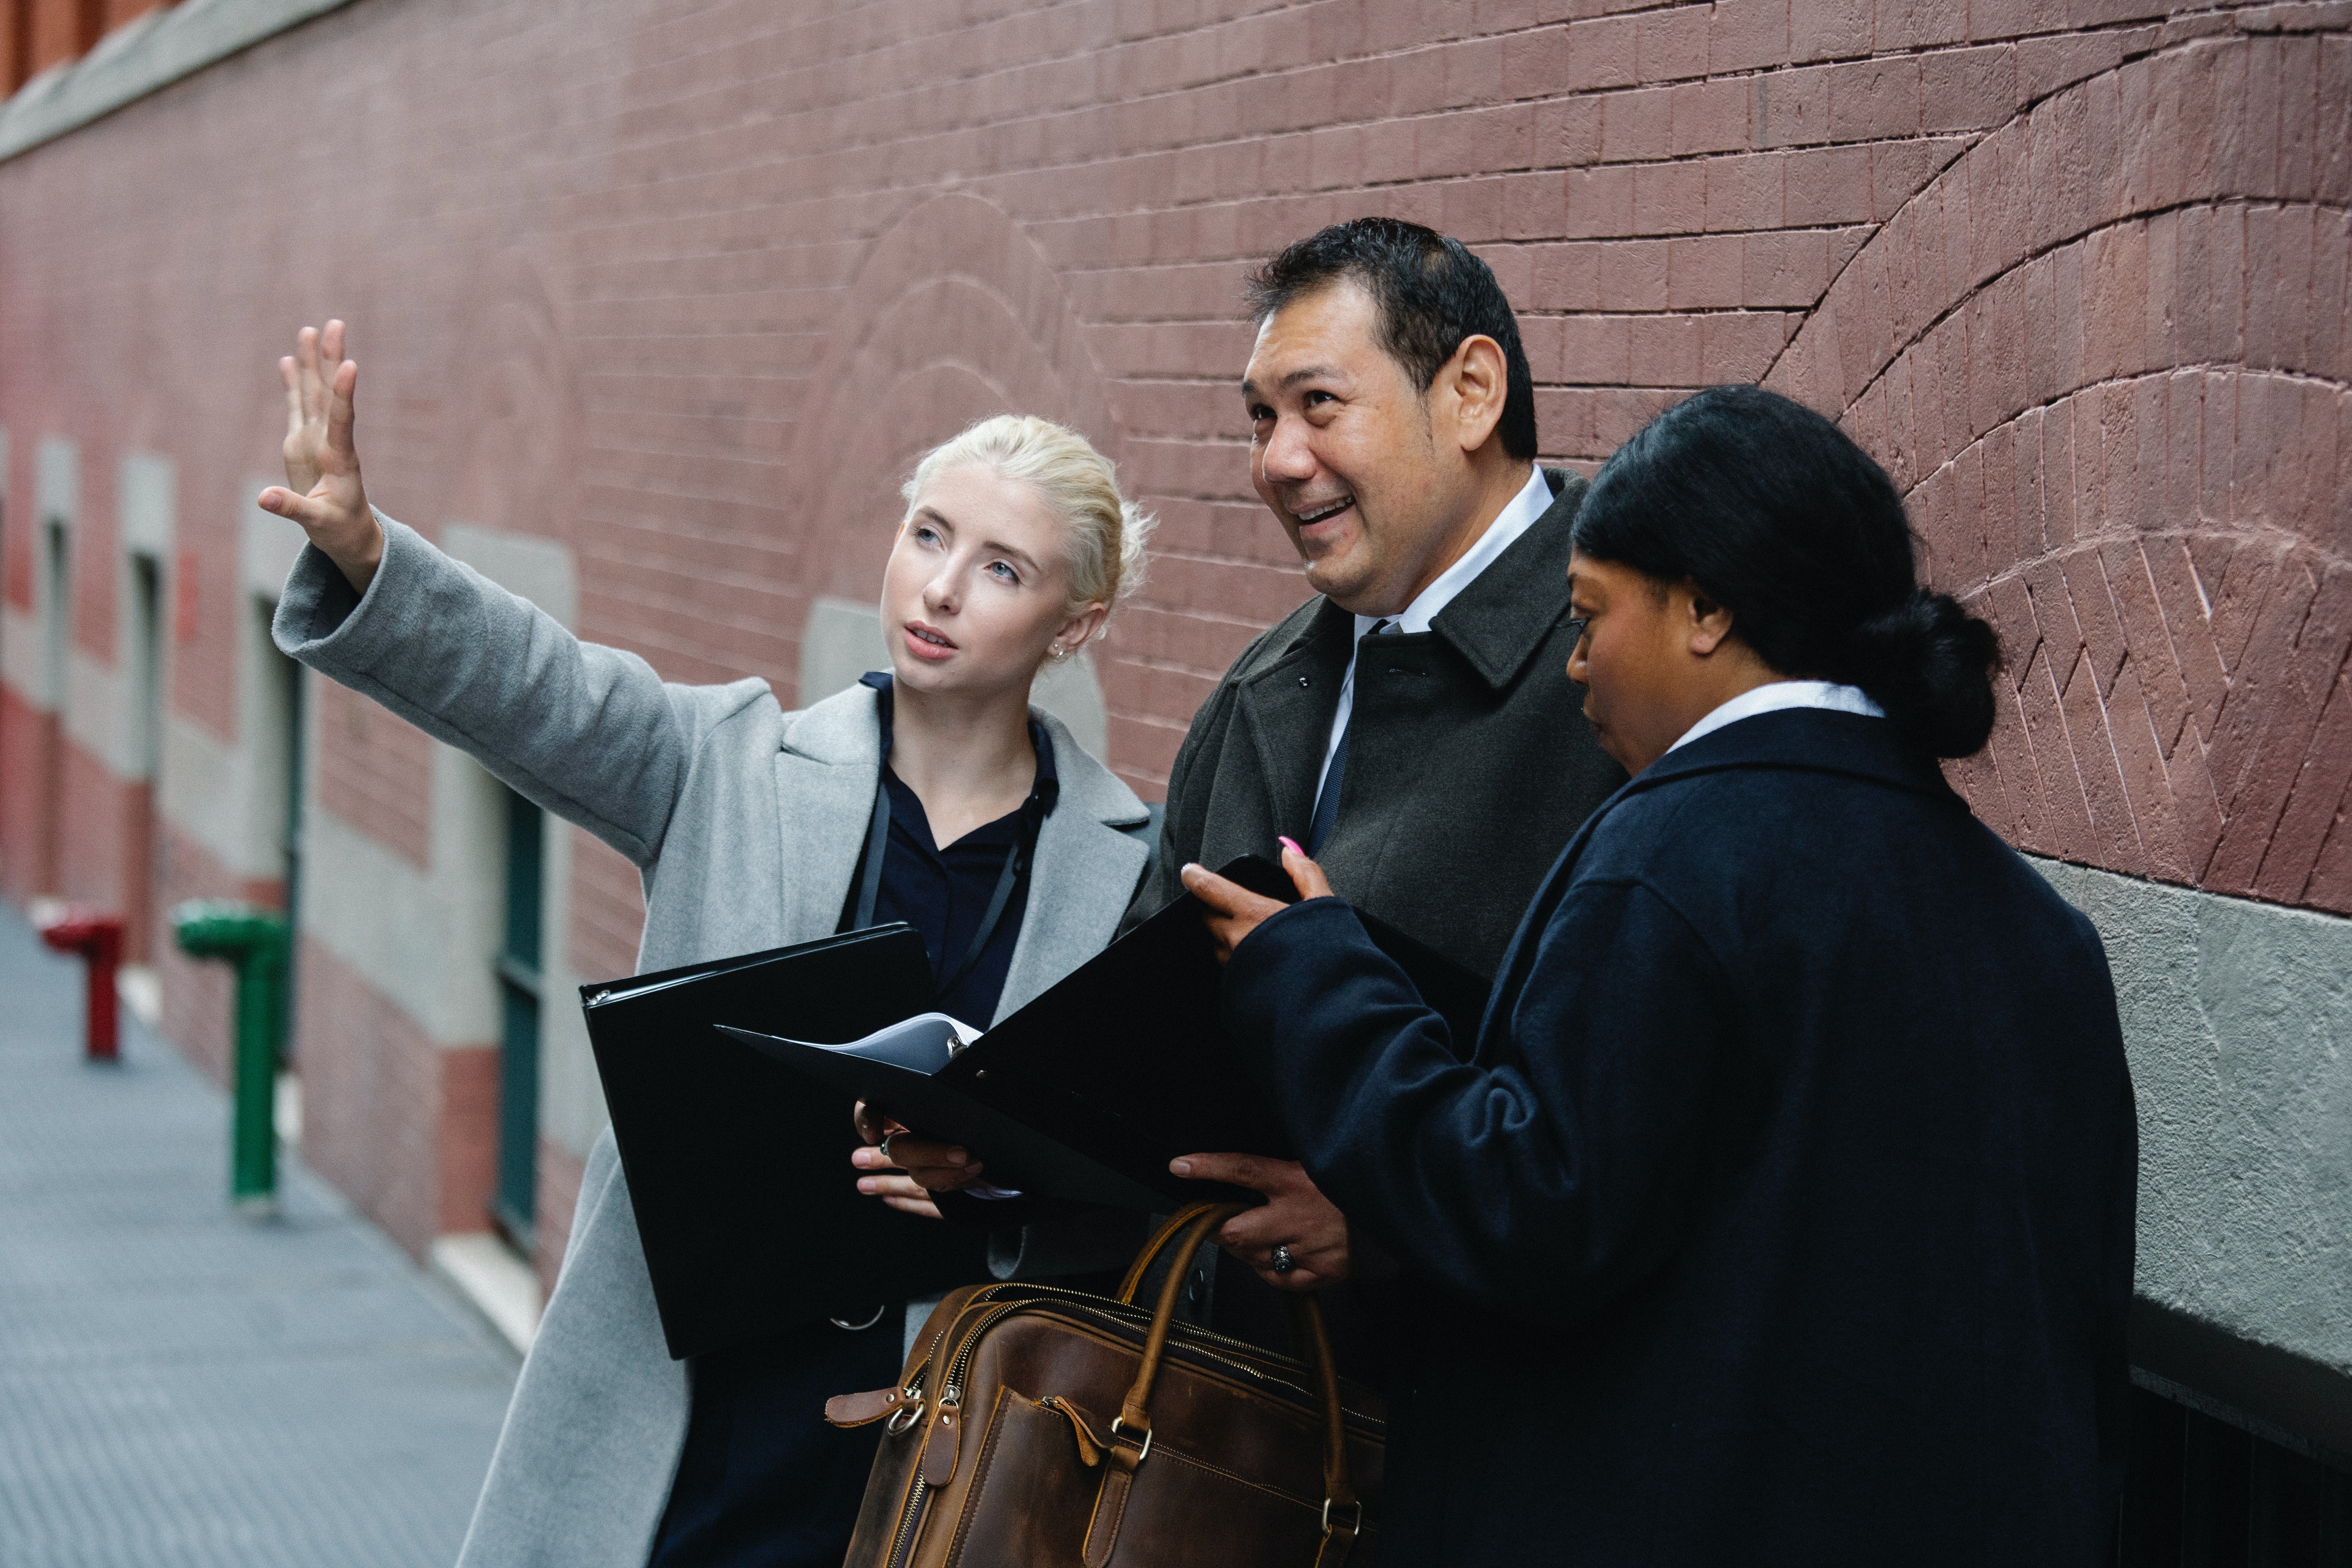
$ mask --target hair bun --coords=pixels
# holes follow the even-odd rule
[[[1971,755],[1986,743],[1996,714],[1990,677],[2000,659],[1997,636],[1988,623],[1969,614],[1953,596],[1921,588],[1895,608],[1864,621],[1851,633],[1852,668],[1864,673],[1857,681],[1915,744],[1938,757]]]

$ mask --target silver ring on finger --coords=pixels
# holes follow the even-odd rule
[[[886,1164],[894,1167],[898,1166],[898,1163],[893,1153],[891,1145],[894,1133],[885,1135],[878,1147],[881,1154]]]
[[[1275,1273],[1286,1275],[1293,1271],[1297,1266],[1296,1260],[1286,1244],[1275,1247],[1272,1257],[1272,1268]]]

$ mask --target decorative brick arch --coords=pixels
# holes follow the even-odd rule
[[[837,329],[803,403],[794,442],[794,472],[804,476],[812,510],[804,559],[824,564],[806,588],[856,599],[871,598],[899,507],[898,488],[920,453],[976,419],[1003,410],[1034,414],[1069,425],[1118,462],[1122,446],[1101,375],[1052,264],[1003,211],[975,196],[950,194],[920,203],[877,237],[841,303]]]
[[[571,542],[579,513],[583,401],[565,333],[544,267],[526,248],[501,249],[474,271],[459,336],[463,355],[443,399],[435,450],[443,455],[437,477],[444,516]]]
[[[1904,488],[1933,579],[1996,623],[2007,658],[2003,710],[1988,752],[1952,771],[1977,810],[2021,847],[2118,871],[2294,904],[2352,911],[2352,53],[2339,37],[2230,35],[2178,44],[2053,94],[1984,140],[1921,190],[1848,264],[1780,357],[1766,384],[1836,415]]]

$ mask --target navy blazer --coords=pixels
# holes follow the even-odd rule
[[[1424,1287],[1422,1332],[1393,1415],[1382,1562],[2087,1563],[2106,1542],[2119,1486],[2136,1196],[2137,1122],[2110,978],[2096,932],[1878,719],[1793,710],[1741,720],[1668,754],[1612,796],[1563,852],[1517,929],[1468,1060],[1340,900],[1309,900],[1269,918],[1235,951],[1224,984],[1230,1023],[1264,1070],[1316,1183]]]

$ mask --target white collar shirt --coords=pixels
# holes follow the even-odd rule
[[[1382,634],[1427,632],[1436,616],[1530,528],[1551,506],[1554,497],[1539,465],[1531,465],[1530,479],[1494,519],[1475,543],[1419,594],[1400,614],[1388,617],[1354,616],[1354,650],[1360,650],[1363,637],[1386,620]],[[1317,792],[1318,797],[1351,717],[1357,651],[1351,651],[1318,775]]]
[[[1668,752],[1740,720],[1768,712],[1796,709],[1818,709],[1884,719],[1885,710],[1858,687],[1811,679],[1775,681],[1752,689],[1722,703],[1692,726],[1668,748]]]

